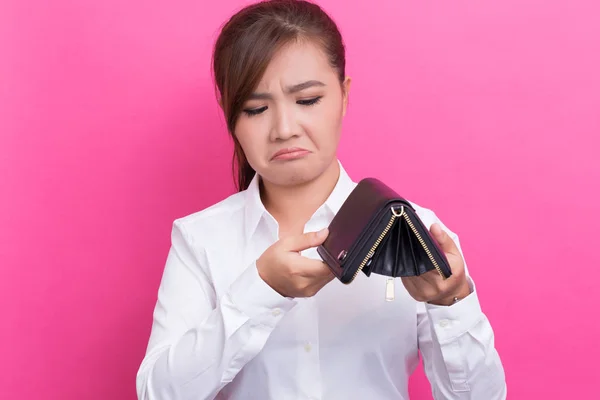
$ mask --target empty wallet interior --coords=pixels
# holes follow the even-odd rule
[[[362,270],[368,276],[372,273],[393,277],[408,276],[415,276],[423,274],[433,269],[434,265],[420,241],[411,228],[406,218],[395,218],[393,225],[380,243],[373,256],[371,263]]]

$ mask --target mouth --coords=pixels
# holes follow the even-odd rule
[[[271,159],[272,161],[277,160],[291,160],[301,158],[309,154],[311,152],[300,147],[290,148],[282,149],[278,151],[273,155]]]

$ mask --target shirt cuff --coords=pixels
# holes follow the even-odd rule
[[[440,306],[426,303],[426,310],[431,323],[440,344],[452,341],[467,332],[484,318],[473,281],[467,277],[471,293],[467,296],[451,306]]]
[[[243,313],[251,319],[268,326],[274,327],[279,320],[290,310],[296,305],[296,301],[281,295],[268,285],[260,276],[256,266],[256,262],[253,262],[233,283],[230,287],[229,296],[232,303]]]

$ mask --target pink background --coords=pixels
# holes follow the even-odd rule
[[[134,379],[148,340],[152,310],[168,247],[172,220],[210,205],[233,192],[230,170],[231,145],[214,99],[210,71],[210,50],[221,22],[244,2],[238,0],[202,1],[39,1],[4,0],[0,5],[0,317],[0,399],[135,399]],[[598,307],[600,168],[600,8],[598,1],[542,1],[528,0],[427,2],[390,0],[362,1],[324,0],[320,3],[337,19],[348,46],[348,74],[355,78],[339,156],[354,180],[371,175],[387,180],[404,196],[434,210],[460,236],[484,309],[495,328],[497,345],[504,363],[511,399],[588,399],[596,395],[600,374],[600,314]],[[431,398],[421,371],[411,381],[414,398]]]

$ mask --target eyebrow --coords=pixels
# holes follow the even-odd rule
[[[316,86],[320,87],[327,86],[323,82],[315,80],[309,80],[309,81],[286,87],[285,90],[286,93],[289,94],[295,93],[306,89],[312,87]],[[255,100],[272,99],[272,95],[268,93],[262,93],[254,92],[249,96],[248,100]]]

